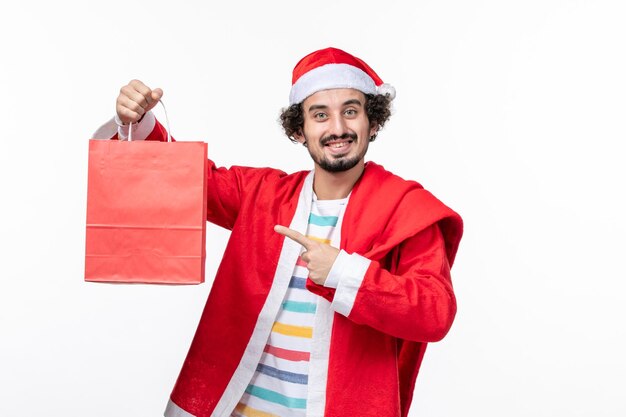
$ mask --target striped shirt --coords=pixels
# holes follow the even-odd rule
[[[304,417],[306,413],[308,390],[309,363],[316,308],[319,297],[306,289],[305,285],[308,274],[305,262],[299,257],[295,266],[289,286],[255,373],[233,413],[233,417]],[[312,206],[306,236],[319,242],[330,244],[337,230],[336,227],[348,198],[338,200],[314,200]]]

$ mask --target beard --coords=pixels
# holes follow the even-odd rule
[[[335,173],[347,171],[353,168],[358,164],[361,159],[357,156],[350,158],[343,158],[343,157],[331,160],[323,156],[316,161],[321,168],[328,172]]]
[[[367,146],[361,154],[350,158],[339,155],[330,159],[326,155],[322,154],[318,156],[312,153],[308,146],[307,148],[312,159],[323,169],[328,172],[335,173],[347,171],[355,167],[363,158],[367,150]],[[320,141],[322,148],[330,141],[340,139],[352,139],[353,143],[357,141],[357,135],[353,133],[346,133],[340,136],[333,135],[322,138]]]

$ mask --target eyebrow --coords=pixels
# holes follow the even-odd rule
[[[345,101],[342,105],[342,106],[353,105],[357,105],[361,106],[363,105],[360,100],[356,99],[352,99]],[[307,111],[310,112],[316,110],[322,109],[326,109],[329,107],[326,105],[321,105],[314,104],[309,107]]]
[[[308,112],[310,112],[314,110],[325,109],[326,109],[329,107],[325,105],[313,105],[309,107]]]
[[[362,104],[360,100],[356,99],[350,99],[343,103],[343,106],[352,105],[357,105],[362,106]]]

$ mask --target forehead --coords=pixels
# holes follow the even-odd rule
[[[365,101],[365,95],[359,90],[348,88],[340,88],[338,89],[331,89],[318,91],[305,99],[302,104],[305,111],[312,106],[325,106],[330,107],[343,105],[345,102],[356,99],[363,105]]]

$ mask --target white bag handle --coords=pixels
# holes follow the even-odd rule
[[[165,116],[166,121],[167,141],[167,142],[171,142],[170,127],[169,120],[165,106],[161,99],[159,102],[163,108]],[[128,138],[128,142],[132,141],[132,121],[129,125]]]

